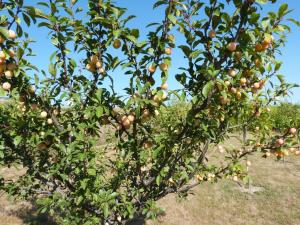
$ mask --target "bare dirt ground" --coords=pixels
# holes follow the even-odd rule
[[[171,195],[159,201],[159,205],[165,209],[165,215],[160,217],[157,221],[147,221],[146,225],[300,225],[300,157],[289,157],[285,163],[281,162],[276,162],[274,158],[264,159],[254,155],[250,159],[253,165],[249,168],[252,179],[252,188],[260,187],[258,192],[250,193],[244,191],[234,182],[230,180],[223,180],[217,183],[207,183],[200,186],[194,190],[194,194],[189,196],[186,200],[179,200],[175,195]],[[38,214],[32,204],[27,202],[11,202],[3,192],[0,196],[0,225],[16,225],[35,224],[40,225],[49,224],[55,224],[50,222],[47,216]],[[23,172],[13,169],[1,168],[0,173],[4,173],[12,178]]]

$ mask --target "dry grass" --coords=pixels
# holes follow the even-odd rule
[[[146,221],[147,225],[300,225],[300,157],[289,157],[285,163],[281,162],[276,162],[274,158],[264,159],[255,156],[251,156],[252,165],[249,172],[252,178],[252,187],[262,187],[262,190],[253,194],[242,192],[238,184],[230,180],[223,180],[217,183],[205,183],[194,190],[194,194],[189,196],[186,200],[180,200],[175,195],[171,195],[159,201],[159,205],[166,209],[165,215],[160,217],[157,221]],[[32,204],[25,202],[12,202],[8,200],[6,196],[0,194],[0,225],[43,224],[52,224],[45,215],[38,215]],[[0,173],[12,178],[18,176],[23,170],[17,171],[14,169],[1,168]]]
[[[252,156],[253,165],[249,171],[252,178],[252,186],[263,187],[262,191],[251,194],[242,192],[237,184],[230,180],[224,180],[216,184],[205,184],[195,189],[194,194],[188,197],[187,201],[178,200],[174,195],[161,200],[160,205],[166,209],[166,215],[161,217],[156,221],[146,223],[153,225],[250,225],[300,225],[300,157],[292,159],[284,163],[275,161],[271,159],[261,159],[256,156]]]

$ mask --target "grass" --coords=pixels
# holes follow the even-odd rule
[[[158,225],[218,225],[300,225],[300,158],[289,158],[287,162],[275,162],[274,159],[261,159],[256,156],[252,156],[253,165],[249,172],[252,178],[252,187],[262,187],[261,191],[253,193],[242,192],[240,187],[234,182],[230,180],[223,180],[215,184],[206,183],[194,190],[194,194],[189,196],[186,201],[178,200],[175,195],[169,196],[159,202],[161,206],[166,209],[165,215],[160,217],[156,222],[148,221],[147,224]]]
[[[171,195],[159,201],[158,204],[165,209],[165,214],[161,216],[155,221],[146,221],[145,224],[150,225],[300,225],[300,157],[290,156],[285,163],[277,162],[274,158],[264,159],[256,155],[249,158],[252,162],[249,172],[252,179],[251,188],[260,187],[263,189],[254,193],[243,192],[239,185],[231,180],[222,180],[217,183],[206,183],[194,189],[192,194],[188,196],[186,200],[178,199],[175,195]],[[39,215],[32,204],[27,202],[15,202],[9,201],[5,195],[0,195],[0,225],[51,224],[47,215]],[[2,168],[0,174],[4,174],[12,179],[17,176],[23,171],[21,170]]]

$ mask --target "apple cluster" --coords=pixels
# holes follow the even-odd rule
[[[14,71],[18,68],[14,59],[15,55],[15,51],[12,49],[6,49],[4,46],[6,40],[8,39],[14,41],[17,37],[15,31],[11,30],[7,30],[7,39],[1,36],[0,37],[0,43],[2,46],[2,48],[0,52],[0,78],[5,76],[5,78],[0,80],[2,80],[2,88],[6,91],[10,91],[12,87],[12,81],[11,81],[14,75]]]

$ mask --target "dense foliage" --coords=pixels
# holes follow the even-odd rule
[[[126,25],[135,17],[126,14],[126,9],[118,7],[112,0],[88,1],[88,9],[76,0],[56,0],[42,1],[33,6],[31,1],[9,0],[1,1],[0,34],[0,71],[1,95],[9,97],[7,104],[0,105],[0,166],[22,165],[27,173],[14,180],[7,180],[0,176],[0,188],[12,195],[29,199],[36,198],[41,210],[54,216],[59,224],[122,224],[137,216],[153,217],[159,211],[154,202],[170,193],[187,194],[190,189],[205,181],[215,181],[224,176],[240,180],[246,175],[241,159],[254,152],[259,152],[266,157],[274,153],[279,159],[285,156],[287,147],[299,154],[297,142],[298,127],[289,127],[282,135],[263,128],[248,140],[244,134],[243,148],[229,150],[219,145],[219,151],[225,153],[222,163],[207,167],[205,155],[239,128],[247,132],[257,125],[259,119],[270,113],[269,107],[294,86],[285,82],[283,76],[278,74],[281,64],[275,57],[285,42],[289,22],[299,25],[297,21],[285,18],[290,11],[285,3],[276,12],[264,13],[263,4],[277,1],[255,0],[160,0],[155,2],[154,8],[165,7],[164,21],[148,25],[149,33],[142,41],[139,32],[144,26],[134,29]],[[48,30],[53,45],[56,49],[50,57],[49,70],[45,72],[34,64],[34,54],[30,47],[32,42],[26,26]],[[177,74],[168,74],[172,64],[172,49],[177,47],[183,51],[185,61]],[[115,90],[116,71],[121,71],[130,78],[128,84],[124,84],[125,96]],[[181,86],[179,90],[168,89],[168,76],[175,76]],[[183,107],[168,107],[168,99],[179,98]],[[186,43],[178,43],[175,37],[181,35]]]

